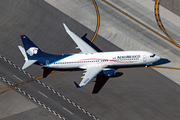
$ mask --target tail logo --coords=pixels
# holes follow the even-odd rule
[[[28,49],[27,52],[30,56],[34,56],[32,55],[37,54],[38,50],[38,48],[34,47],[32,47]]]

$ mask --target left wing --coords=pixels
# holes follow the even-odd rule
[[[83,87],[88,83],[98,74],[107,66],[103,66],[97,65],[99,66],[91,66],[87,67],[85,71],[87,72],[83,73],[86,75],[82,77],[83,79],[79,85],[75,82],[74,82],[77,88],[78,87]]]
[[[94,49],[83,40],[71,31],[69,29],[65,24],[64,22],[63,24],[66,31],[78,46],[79,49],[84,53],[96,53],[98,52]]]

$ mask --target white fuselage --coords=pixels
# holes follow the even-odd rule
[[[24,47],[18,46],[25,59],[25,62],[22,68],[23,69],[25,69],[33,64],[37,64],[43,66],[44,70],[43,78],[44,77],[45,77],[50,73],[52,69],[47,69],[48,66],[48,68],[59,69],[69,70],[76,69],[84,69],[85,72],[81,82],[80,84],[75,83],[76,87],[83,87],[89,82],[97,75],[101,72],[106,76],[114,76],[115,74],[115,68],[121,67],[123,66],[144,65],[149,65],[161,59],[160,58],[160,57],[150,52],[142,51],[128,51],[106,52],[98,52],[83,40],[71,31],[70,31],[68,27],[63,23],[63,25],[66,31],[76,44],[81,51],[83,53],[75,54],[69,54],[55,55],[43,52],[38,46],[34,43],[24,34],[20,35],[21,39],[23,43]]]
[[[63,59],[57,61],[53,63],[46,65],[46,67],[64,69],[84,68],[90,65],[90,66],[97,65],[105,65],[109,67],[118,66],[123,66],[142,65],[149,65],[159,60],[160,58],[160,57],[150,52],[142,51],[119,51],[117,52],[108,52],[90,53],[84,54],[78,53],[80,54],[74,54],[70,56]]]

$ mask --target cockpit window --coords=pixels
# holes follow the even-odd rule
[[[149,57],[154,57],[156,55],[154,54]]]

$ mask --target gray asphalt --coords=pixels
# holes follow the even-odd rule
[[[68,104],[67,101],[66,101],[59,97],[55,94],[51,93],[53,92],[49,90],[42,85],[37,83],[38,82],[32,82],[21,86],[20,88],[23,90],[27,91],[25,92],[31,95],[38,100],[55,111],[59,111],[57,112],[63,115],[63,117],[64,117],[68,119],[79,119],[77,120],[84,119],[88,119],[88,116],[84,114],[82,114],[82,112],[75,107],[72,107],[72,105]],[[8,80],[10,80],[13,84],[17,84],[22,82],[20,81],[19,80],[19,79],[15,78],[17,77],[24,81],[24,82],[30,80],[31,80],[28,76],[21,72],[17,69],[12,66],[11,67],[8,63],[1,60],[1,62],[3,65],[1,70],[2,76]],[[63,107],[69,110],[75,114],[72,115],[68,113],[68,112],[63,109]],[[45,93],[48,98],[45,97],[38,92]],[[80,117],[76,116],[76,113],[80,115]],[[4,74],[3,75],[3,71],[9,71],[11,72],[4,72]],[[16,75],[17,76],[15,77],[12,75]],[[8,67],[8,70],[7,69]]]
[[[120,76],[97,81],[103,85],[96,85],[99,90],[97,93],[93,93],[96,79],[94,79],[85,87],[81,89],[78,89],[74,86],[73,81],[80,82],[83,71],[74,71],[41,79],[41,81],[45,83],[98,118],[104,120],[115,119],[119,120],[120,119],[127,120],[131,119],[136,120],[153,120],[151,119],[175,120],[180,118],[180,95],[180,87],[169,79],[152,69],[141,67],[139,68],[126,68],[118,69],[119,75]],[[0,53],[18,66],[22,66],[24,62],[24,59],[17,47],[18,45],[22,45],[19,35],[22,34],[27,34],[40,48],[46,52],[57,54],[66,53],[76,53],[80,51],[75,49],[76,45],[71,39],[65,31],[62,25],[63,22],[73,31],[79,36],[82,36],[88,32],[87,38],[90,39],[93,37],[93,32],[61,12],[51,6],[42,0],[37,1],[27,0],[26,1],[20,0],[12,1],[14,0],[2,0],[0,6],[2,13],[0,16],[1,20],[0,25]],[[36,82],[33,82],[19,87],[63,116],[68,119],[92,119],[77,108],[64,101],[59,97]],[[17,119],[43,119],[47,114],[49,119],[59,119],[48,112],[42,107],[35,103],[39,107],[27,110],[18,114],[5,117],[4,120]],[[31,79],[4,61],[0,60],[1,65],[0,70],[0,75],[15,84],[21,82],[13,77],[13,74],[26,81]],[[115,51],[122,50],[98,35],[93,43],[103,51]],[[26,70],[27,72],[36,77],[42,76],[42,69],[38,66],[33,65]],[[75,114],[72,115],[62,109],[63,105]],[[48,99],[38,93],[37,91],[41,91],[48,96]],[[0,98],[2,99],[7,99],[8,97]]]

